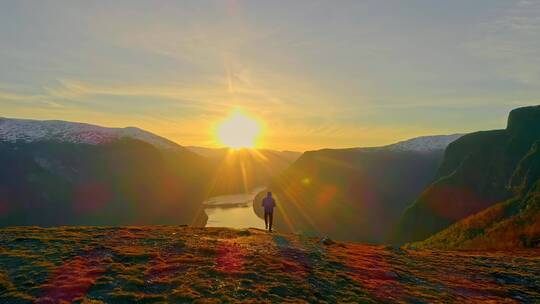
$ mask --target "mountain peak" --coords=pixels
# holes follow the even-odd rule
[[[137,139],[163,149],[182,149],[181,146],[167,139],[144,130],[134,127],[117,128],[105,127],[84,123],[63,121],[59,120],[46,120],[16,119],[0,117],[0,140],[12,142],[19,141],[29,142],[50,140],[63,142],[89,144],[94,145],[106,143],[118,139],[127,137]]]
[[[540,106],[529,106],[515,109],[511,111],[508,118],[507,131],[511,134],[518,134],[526,136],[530,136],[535,138],[540,137],[540,124],[538,123],[540,120]]]
[[[401,141],[397,143],[385,146],[383,148],[396,151],[429,152],[439,150],[443,150],[452,142],[464,135],[462,134],[453,134],[449,135],[443,135],[423,136]]]

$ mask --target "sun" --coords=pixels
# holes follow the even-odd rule
[[[231,148],[255,148],[261,135],[262,127],[260,122],[256,119],[251,117],[240,110],[236,109],[230,113],[230,115],[218,124],[216,130],[216,136],[218,141],[222,144]]]

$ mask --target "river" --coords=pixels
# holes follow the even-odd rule
[[[248,193],[224,195],[213,197],[203,202],[205,208],[205,212],[208,217],[206,227],[220,227],[243,228],[248,228],[250,227],[264,229],[264,220],[260,219],[255,213],[253,209],[253,201],[256,195],[265,189],[265,187],[260,187]]]

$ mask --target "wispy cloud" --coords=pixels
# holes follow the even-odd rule
[[[540,58],[538,55],[540,52],[540,1],[527,0],[525,1],[519,1],[509,8],[499,11],[490,19],[480,23],[473,31],[469,40],[466,45],[472,53],[484,59],[491,60],[501,75],[507,77],[512,78],[524,84],[532,85],[539,89],[540,77],[540,71],[537,66],[540,66]]]
[[[42,95],[31,95],[19,94],[10,92],[6,92],[0,91],[0,100],[13,101],[33,101],[42,99],[45,97]]]
[[[336,4],[328,1],[297,1],[285,3],[269,1],[163,2],[136,2],[119,0],[98,5],[88,2],[0,4],[0,34],[3,44],[0,59],[0,103],[3,113],[24,117],[70,119],[115,126],[134,125],[145,128],[183,143],[196,144],[207,143],[211,125],[237,106],[267,122],[269,146],[279,148],[345,146],[383,144],[409,136],[445,132],[459,121],[459,132],[503,126],[499,121],[493,124],[491,116],[501,121],[509,108],[538,102],[540,91],[540,1],[449,1],[442,3],[419,1],[399,2],[355,1]]]
[[[4,91],[0,91],[0,102],[15,102],[21,104],[25,106],[34,105],[39,105],[56,108],[60,108],[63,107],[61,104],[51,100],[50,96],[46,95],[24,94]]]

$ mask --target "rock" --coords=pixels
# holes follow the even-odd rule
[[[385,272],[384,273],[384,277],[387,279],[395,280],[399,278],[399,275],[396,273],[392,271],[387,271]]]
[[[328,237],[324,237],[320,239],[319,242],[320,243],[324,245],[328,246],[336,244],[337,243]]]
[[[392,245],[388,245],[384,247],[384,249],[392,252],[398,254],[406,254],[406,251],[404,250],[400,247],[396,247]]]
[[[537,123],[540,119],[540,106],[529,106],[515,109],[510,112],[508,119],[507,128],[508,132],[512,134],[516,134],[520,136],[526,135],[527,136],[536,138],[540,136],[540,125]]]
[[[513,296],[513,298],[521,302],[524,302],[524,298],[518,295],[514,295],[516,296]]]
[[[237,233],[239,237],[240,236],[250,236],[251,234],[251,232],[250,231],[246,229],[247,230],[242,230]]]

